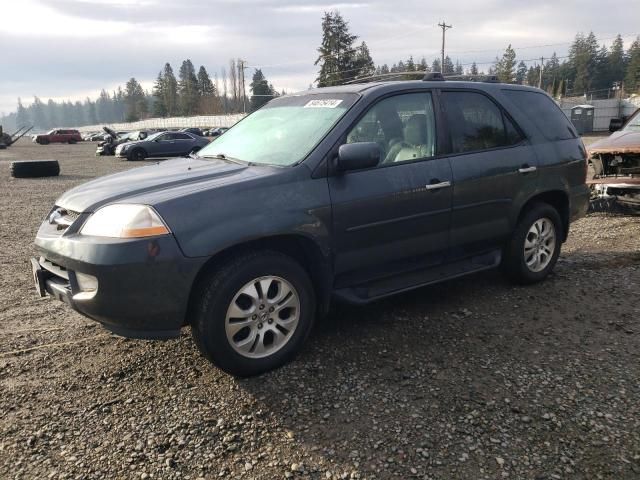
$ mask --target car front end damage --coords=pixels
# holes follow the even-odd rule
[[[610,137],[594,144],[589,149],[589,157],[590,174],[586,182],[591,188],[593,210],[607,210],[619,207],[626,207],[640,212],[640,135],[636,134],[628,135],[615,134]]]

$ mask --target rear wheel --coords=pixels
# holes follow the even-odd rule
[[[563,226],[560,216],[555,208],[545,203],[536,203],[525,213],[518,223],[510,241],[504,250],[503,261],[504,270],[511,280],[524,285],[541,281],[553,270],[560,252],[562,242],[561,238]]]
[[[200,351],[213,363],[226,372],[238,376],[249,376],[259,374],[283,365],[294,357],[309,334],[315,318],[315,296],[312,284],[305,270],[293,259],[279,252],[261,251],[242,255],[217,268],[201,281],[197,291],[191,321],[193,337]]]

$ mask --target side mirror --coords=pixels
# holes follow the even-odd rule
[[[379,145],[374,142],[359,142],[361,143],[344,144],[339,147],[337,166],[340,171],[345,171],[356,170],[375,167],[379,164],[381,153]]]
[[[620,130],[622,127],[624,122],[622,118],[611,118],[610,121],[609,126],[609,130],[610,132],[614,132]]]

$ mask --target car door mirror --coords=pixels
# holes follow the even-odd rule
[[[381,153],[379,145],[374,142],[361,142],[341,145],[338,152],[338,158],[337,163],[339,171],[345,171],[356,170],[375,167],[379,164]]]

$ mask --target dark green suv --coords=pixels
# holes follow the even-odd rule
[[[538,89],[496,83],[435,81],[372,83],[319,89],[277,98],[230,129],[191,158],[175,159],[101,178],[75,188],[60,197],[39,230],[35,243],[41,256],[31,262],[39,293],[56,297],[118,334],[140,338],[168,338],[188,324],[201,351],[220,368],[237,375],[253,375],[284,364],[299,350],[317,318],[321,317],[334,299],[363,304],[396,293],[502,265],[510,278],[522,284],[543,280],[553,268],[572,221],[586,212],[590,192],[585,185],[586,152],[574,128],[550,97]]]

